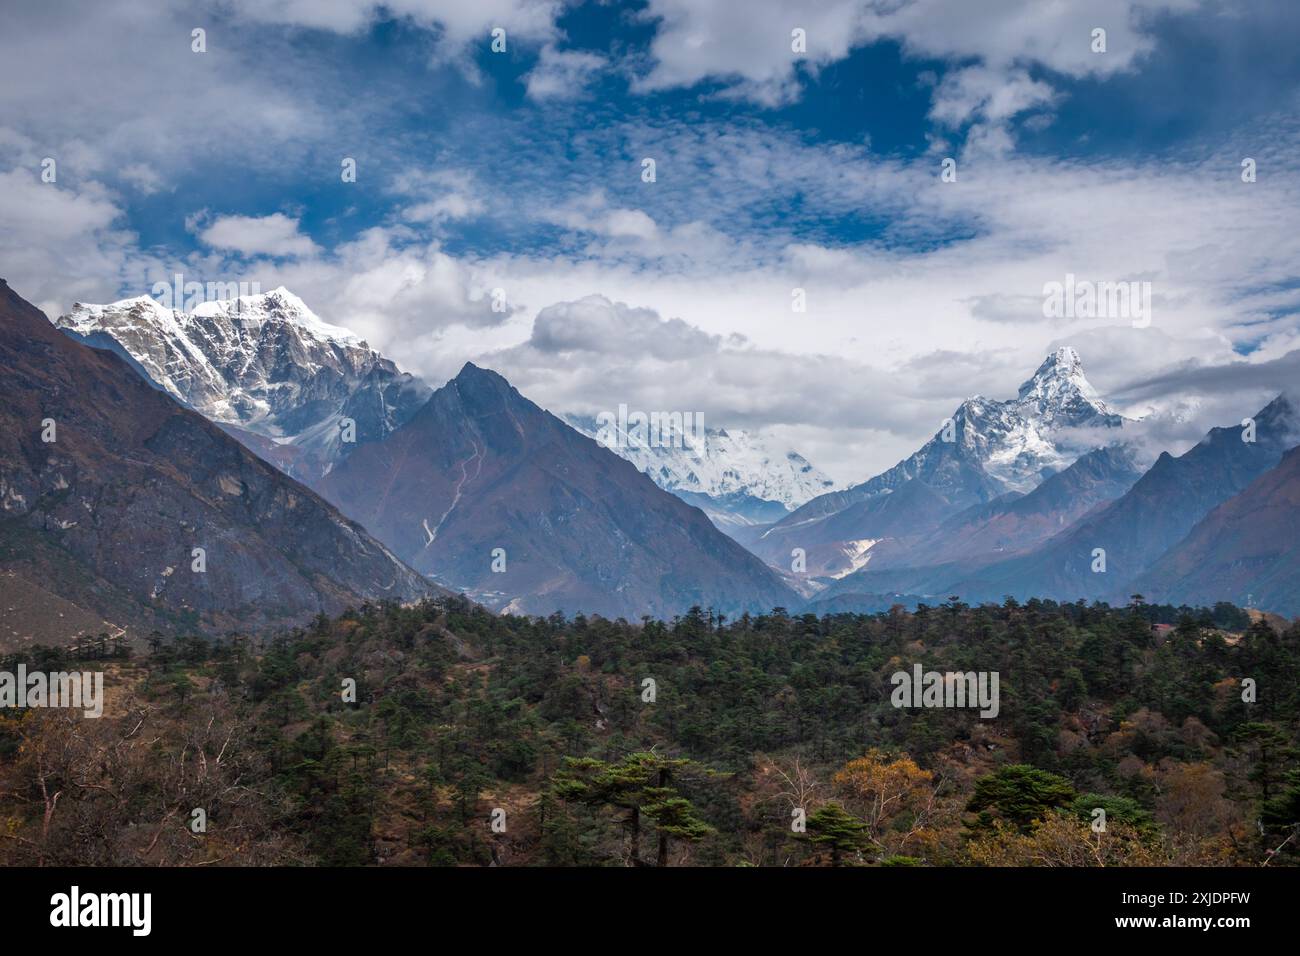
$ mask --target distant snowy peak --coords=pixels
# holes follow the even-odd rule
[[[238,321],[245,328],[256,327],[266,323],[289,323],[307,335],[323,343],[333,343],[368,350],[366,343],[347,329],[324,322],[298,297],[282,286],[266,293],[201,303],[194,309],[193,316],[207,318],[223,317],[230,321]]]
[[[977,396],[962,403],[954,416],[957,447],[967,458],[979,463],[985,472],[1010,490],[1027,493],[1048,475],[1067,467],[1085,451],[1110,442],[1104,437],[1107,430],[1123,427],[1125,418],[1111,411],[1085,376],[1078,352],[1066,346],[1049,355],[1032,377],[1020,386],[1017,398],[1006,401],[990,400]],[[926,448],[945,440],[943,430]]]
[[[616,424],[604,430],[593,417],[570,414],[565,416],[569,424],[632,463],[664,489],[677,493],[703,494],[715,499],[745,497],[779,503],[788,511],[835,487],[833,481],[796,451],[774,449],[768,438],[760,433],[734,429],[684,429],[658,435],[656,442],[649,442],[633,428],[622,428]]]
[[[271,292],[199,304],[191,313],[167,307],[146,295],[103,305],[78,303],[54,324],[85,339],[110,337],[123,348],[156,385],[217,421],[253,428],[261,417],[276,413],[269,395],[258,394],[290,378],[302,379],[329,368],[342,377],[359,374],[380,363],[391,365],[347,329],[325,323],[288,290],[279,287]],[[294,370],[285,366],[286,361],[298,365]]]
[[[1080,426],[1091,424],[1118,425],[1121,418],[1108,407],[1085,376],[1081,358],[1075,349],[1069,346],[1060,348],[1046,358],[1032,377],[1020,386],[1016,403],[1024,413],[1035,415],[1047,423]]]
[[[1126,420],[1109,409],[1085,377],[1079,354],[1067,346],[1048,356],[1031,378],[1021,385],[1016,398],[1002,401],[976,396],[963,401],[952,416],[926,444],[891,469],[853,488],[845,500],[829,500],[825,506],[832,511],[848,502],[899,488],[905,482],[918,478],[956,502],[986,501],[1008,491],[1028,493],[1048,476],[1069,466],[1085,451],[1115,443],[1111,430],[1121,428]]]
[[[310,483],[351,449],[339,436],[344,419],[354,421],[357,442],[379,439],[402,423],[431,393],[425,385],[399,369],[347,329],[327,323],[285,288],[198,305],[189,312],[169,308],[146,296],[101,305],[80,303],[53,323],[68,334],[92,346],[116,351],[156,386],[219,424],[264,438],[275,445],[295,446],[307,454],[275,461],[291,473]],[[258,454],[268,455],[268,445],[253,445]]]

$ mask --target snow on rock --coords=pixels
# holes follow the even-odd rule
[[[1097,438],[1104,430],[1122,427],[1124,418],[1110,410],[1086,378],[1078,351],[1064,346],[1048,356],[1030,379],[1020,385],[1017,398],[999,402],[978,396],[964,401],[953,417],[959,442],[968,457],[981,463],[986,472],[1010,490],[1026,492],[1037,486],[1046,476],[1069,466],[1082,452],[1103,443]],[[943,439],[941,434],[929,444]]]
[[[762,433],[742,430],[705,428],[701,435],[688,429],[674,433],[675,440],[651,445],[639,440],[635,434],[619,433],[615,442],[602,444],[632,463],[665,490],[677,493],[699,493],[717,499],[745,497],[763,502],[778,502],[788,511],[819,495],[834,489],[834,482],[796,451],[775,449]],[[599,439],[599,427],[593,418],[570,414],[563,417],[568,423],[587,436]]]
[[[119,354],[156,386],[215,422],[261,436],[274,444],[297,446],[304,454],[275,461],[289,473],[311,482],[351,449],[341,442],[339,424],[344,417],[357,422],[357,442],[380,439],[407,419],[427,398],[431,391],[346,329],[323,321],[300,299],[282,287],[269,292],[200,304],[190,312],[169,308],[145,295],[102,305],[80,303],[53,323],[78,341]]]

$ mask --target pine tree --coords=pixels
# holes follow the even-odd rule
[[[867,823],[853,816],[837,803],[827,803],[807,818],[807,832],[803,837],[814,844],[827,846],[831,854],[831,866],[841,866],[846,855],[859,856],[865,851],[877,847],[869,836]]]
[[[966,806],[966,811],[978,814],[976,827],[991,826],[998,816],[1022,829],[1028,829],[1034,821],[1043,819],[1050,810],[1070,804],[1077,795],[1066,778],[1023,764],[1007,766],[977,780],[974,794]]]
[[[629,862],[634,866],[647,865],[641,858],[641,840],[644,816],[655,825],[658,838],[657,865],[667,866],[670,837],[696,842],[714,831],[699,818],[692,803],[676,789],[673,779],[674,772],[699,766],[688,760],[668,758],[651,752],[630,753],[620,761],[612,764],[592,758],[566,758],[564,766],[554,775],[552,783],[556,795],[565,800],[574,800],[596,806],[608,806],[628,810],[622,824],[629,836]]]

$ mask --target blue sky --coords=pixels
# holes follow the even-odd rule
[[[562,196],[589,183],[617,202],[645,209],[658,221],[688,220],[676,206],[711,188],[703,176],[688,179],[667,168],[655,191],[640,189],[636,128],[737,126],[782,131],[814,147],[870,148],[871,155],[916,158],[930,152],[937,125],[929,119],[934,85],[966,61],[911,55],[892,37],[851,49],[845,58],[811,71],[793,56],[798,97],[778,104],[726,95],[735,82],[724,76],[661,90],[633,92],[625,67],[648,58],[657,27],[645,3],[583,3],[563,10],[556,20],[565,51],[621,60],[593,74],[573,97],[530,98],[526,84],[542,56],[537,43],[508,42],[505,55],[491,52],[489,36],[463,53],[469,62],[435,63],[438,32],[377,12],[362,30],[344,35],[325,30],[251,28],[220,8],[203,21],[213,33],[212,60],[223,57],[217,45],[236,35],[246,60],[284,60],[267,77],[288,74],[292,86],[302,61],[328,63],[329,70],[314,70],[311,95],[324,112],[331,101],[347,105],[333,139],[364,168],[354,190],[337,188],[337,156],[315,150],[292,164],[261,165],[252,177],[224,156],[194,157],[176,187],[213,198],[212,209],[256,215],[267,210],[296,212],[303,230],[327,245],[400,214],[404,198],[388,189],[394,170],[408,163],[472,170],[485,189],[502,196]],[[1232,135],[1268,114],[1300,80],[1295,58],[1287,55],[1287,33],[1246,19],[1225,43],[1221,19],[1155,12],[1149,30],[1168,39],[1140,68],[1109,75],[1073,77],[1033,64],[1028,75],[1053,87],[1060,99],[1051,110],[1031,110],[1014,118],[1019,149],[1023,154],[1093,160],[1203,149],[1212,138]],[[768,231],[805,241],[847,245],[888,236],[889,218],[868,207],[836,208],[795,187],[778,196],[744,195],[744,223],[730,210],[717,221],[733,230]],[[446,229],[447,249],[462,252],[525,252],[564,241],[563,230],[542,222],[515,223],[497,207]],[[169,196],[144,197],[124,210],[143,244],[190,252],[200,246]],[[938,131],[959,149],[965,126]],[[951,223],[935,239],[958,239],[961,224]],[[1293,31],[1300,21],[1280,4],[1279,17]]]
[[[66,4],[55,1],[0,11],[0,275],[48,311],[142,293],[169,275],[289,286],[328,321],[351,327],[403,366],[438,383],[468,359],[497,368],[547,408],[591,412],[618,405],[701,410],[712,424],[772,430],[842,481],[860,480],[907,454],[968,394],[1006,397],[1054,345],[1075,344],[1097,386],[1132,413],[1149,415],[1161,442],[1189,441],[1205,427],[1246,414],[1297,371],[1297,173],[1300,11],[1291,2],[1107,0],[1075,4],[942,0],[651,0],[624,4],[552,0],[263,2]],[[1148,328],[1111,315],[1066,323],[1043,318],[1042,287],[1068,273],[1095,281],[1150,281],[1155,315]],[[340,181],[342,158],[357,160],[357,182]],[[1257,182],[1241,182],[1242,158],[1258,162]],[[491,290],[506,290],[509,311],[490,310]],[[506,29],[506,53],[490,50],[492,28]],[[44,158],[57,159],[57,182],[40,181]],[[791,311],[792,289],[806,290],[808,312]],[[193,28],[206,29],[207,52],[191,51]],[[957,182],[939,180],[944,158],[957,162]],[[641,181],[643,158],[656,160],[656,182]],[[806,31],[806,52],[791,51],[794,28]],[[1228,391],[1221,369],[1246,364]],[[1092,50],[1095,28],[1106,29],[1106,51]]]

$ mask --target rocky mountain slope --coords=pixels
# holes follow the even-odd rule
[[[915,568],[947,562],[987,563],[1029,550],[1061,532],[1092,510],[1121,496],[1142,476],[1132,448],[1118,444],[1087,453],[1024,496],[1013,492],[985,504],[975,505],[941,522],[924,534],[887,539],[871,550],[871,571],[905,567]]]
[[[1280,463],[1205,516],[1189,533],[1134,582],[1133,588],[1153,601],[1209,605],[1224,600],[1289,616],[1300,616],[1300,446],[1287,452]]]
[[[427,398],[431,390],[342,328],[322,322],[301,300],[282,287],[266,293],[203,303],[190,312],[169,309],[146,295],[105,305],[78,304],[54,324],[84,344],[115,351],[160,389],[220,425],[283,470],[310,485],[359,444],[383,438],[413,414]],[[344,441],[341,425],[346,418],[355,423],[355,444]]]
[[[526,399],[499,374],[468,364],[411,419],[383,441],[361,447],[323,480],[322,492],[417,569],[493,608],[538,614],[588,612],[639,619],[643,614],[670,617],[698,604],[730,612],[794,605],[796,598],[767,567],[722,533],[701,512],[661,489],[629,463]]]
[[[32,634],[24,595],[48,592],[115,627],[240,628],[299,622],[319,611],[331,612],[371,598],[414,599],[432,587],[370,536],[306,488],[264,463],[210,422],[147,383],[117,355],[79,345],[0,280],[0,638],[19,643],[37,636],[53,642],[77,635],[86,622],[63,629],[55,622],[41,635]]]

